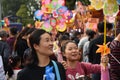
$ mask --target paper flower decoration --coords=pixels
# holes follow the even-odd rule
[[[109,16],[110,14],[110,16],[114,15],[118,15],[117,14],[119,11],[119,7],[116,1],[114,0],[110,0],[112,1],[108,0],[108,2],[105,2],[104,4],[103,11],[104,15]]]
[[[62,16],[58,16],[57,18],[57,22],[60,23],[64,23],[66,20],[64,15]]]
[[[56,28],[58,31],[63,32],[67,29],[65,28],[67,28],[65,23],[61,23],[57,25]]]
[[[39,10],[37,10],[34,14],[35,18],[39,20],[41,20],[43,13],[43,11]]]
[[[97,53],[101,53],[101,55],[105,55],[110,54],[110,48],[107,47],[107,45],[96,45],[99,47],[96,52]]]
[[[57,11],[54,10],[52,13],[53,17],[56,18],[58,17],[58,15]]]
[[[52,27],[50,24],[50,21],[48,21],[50,20],[46,21],[42,24],[41,28],[47,31],[47,32],[51,32],[53,28]]]
[[[49,19],[51,16],[50,14],[46,13],[44,13],[41,18],[41,20],[45,21]]]
[[[57,25],[57,21],[56,18],[50,18],[50,25],[54,27]]]
[[[102,0],[90,0],[91,2],[91,6],[92,6],[97,10],[98,10],[102,9],[104,5],[104,1]]]
[[[43,23],[44,22],[36,21],[35,24],[35,28],[40,28]]]
[[[69,20],[73,17],[73,12],[69,10],[67,10],[64,15],[68,21]]]
[[[67,7],[63,6],[61,6],[61,7],[57,9],[57,13],[59,14],[63,14],[67,11]]]

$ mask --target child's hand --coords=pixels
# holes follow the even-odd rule
[[[107,55],[103,55],[105,56],[101,56],[101,66],[103,66],[104,70],[105,70],[108,65],[109,59]]]
[[[67,69],[68,65],[67,65],[66,61],[63,61],[61,62],[64,68]]]

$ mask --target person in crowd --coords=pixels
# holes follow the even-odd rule
[[[100,71],[103,70],[103,65],[104,63],[108,63],[108,58],[107,56],[103,56],[101,60],[101,65],[88,63],[83,62],[79,62],[78,58],[79,59],[80,59],[80,55],[78,47],[74,41],[67,41],[61,48],[61,50],[66,58],[66,66],[67,64],[66,69],[66,80],[87,80],[86,79],[80,79],[84,77],[85,78],[87,78],[87,79],[88,80],[89,80],[88,77],[85,75],[89,75],[91,73],[105,73],[103,74],[107,76],[103,78],[105,79],[103,80],[108,80],[109,78],[108,72],[109,72],[107,67],[104,71]],[[101,76],[102,78],[104,77],[102,76]]]
[[[86,41],[87,43],[88,39],[89,32],[92,30],[88,29],[87,29],[85,33],[85,36],[81,38],[78,44],[78,47],[81,53],[83,52],[83,47]]]
[[[18,56],[22,57],[21,58],[21,62],[23,62],[23,57],[24,51],[28,48],[29,48],[27,44],[27,39],[26,41],[27,37],[26,35],[25,37],[26,32],[31,28],[25,27],[18,35],[16,40],[15,43],[14,48],[14,52],[16,52]]]
[[[22,62],[24,68],[26,66],[31,62],[32,59],[31,54],[31,49],[29,41],[30,34],[35,30],[37,30],[35,28],[31,28],[26,32],[25,37],[26,35],[27,44],[29,48],[25,49],[23,56],[23,64]]]
[[[31,48],[29,48],[25,50],[23,57],[23,63],[24,61],[23,65],[24,67],[28,65],[32,62],[32,53],[30,52],[32,52]]]
[[[16,27],[12,27],[11,29],[10,27],[9,33],[9,37],[7,38],[7,42],[10,47],[10,53],[12,56],[12,53],[15,41],[17,36],[18,30]]]
[[[77,45],[79,42],[81,37],[81,33],[79,31],[75,31],[74,33],[73,31],[73,36],[72,41],[73,39],[76,43]]]
[[[6,80],[4,68],[3,63],[2,56],[0,56],[0,80]]]
[[[21,60],[19,56],[15,55],[11,55],[9,58],[9,62],[8,65],[9,63],[8,67],[7,78],[7,80],[16,80],[17,79],[17,75],[20,70],[21,70],[20,65],[21,67]]]
[[[93,63],[94,64],[100,64],[101,54],[97,54],[96,51],[98,48],[97,44],[98,45],[103,45],[104,41],[104,22],[99,22],[97,27],[98,31],[98,36],[94,39],[91,41],[90,40],[89,47],[89,53],[88,54],[89,58],[89,62]],[[108,23],[107,21],[106,25],[107,31],[108,33],[113,27],[112,23]],[[93,74],[92,76],[93,80],[100,80],[100,74]],[[109,42],[111,42],[113,39],[111,37],[107,36],[106,37],[106,43]]]
[[[119,80],[120,78],[120,73],[119,75],[120,69],[120,28],[115,29],[117,30],[116,33],[117,36],[115,38],[110,44],[109,46],[111,51],[111,54],[109,56],[110,70],[110,80]]]
[[[10,48],[6,41],[8,36],[7,32],[3,30],[0,30],[0,55],[2,56],[4,67],[5,73],[6,75],[7,69],[8,59],[10,55]]]
[[[30,36],[29,38],[29,42],[32,50],[32,56],[33,60],[32,60],[31,64],[28,65],[28,66],[18,73],[18,75],[17,80],[66,80],[65,72],[64,68],[61,63],[56,62],[52,60],[51,60],[49,56],[53,54],[53,43],[51,37],[51,35],[47,32],[46,31],[41,29],[38,29],[34,31],[33,32]]]
[[[88,54],[89,50],[89,45],[90,41],[94,39],[96,36],[96,32],[92,30],[89,32],[89,34],[88,41],[84,44],[83,49],[83,61],[85,62],[89,62]]]
[[[62,52],[61,54],[61,49],[60,49],[63,44],[68,40],[69,40],[69,36],[67,35],[61,35],[58,40],[58,44],[53,44],[56,45],[57,48],[56,51],[53,52],[55,53],[57,57],[57,61],[60,62],[62,62],[64,58]]]

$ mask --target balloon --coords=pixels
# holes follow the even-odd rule
[[[65,23],[59,23],[56,27],[57,30],[61,32],[64,32],[67,28]]]
[[[48,20],[43,23],[41,28],[47,31],[47,32],[51,32],[53,28],[52,27],[50,24],[50,21]]]
[[[63,14],[67,11],[67,7],[65,6],[61,6],[61,7],[57,9],[58,14]]]
[[[54,18],[50,18],[50,25],[54,27],[57,25],[57,20]]]
[[[41,20],[43,14],[42,10],[37,10],[34,14],[35,18],[39,20]]]

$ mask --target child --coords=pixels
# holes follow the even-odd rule
[[[61,52],[62,51],[64,56],[66,57],[66,61],[67,65],[66,74],[67,80],[82,80],[79,78],[85,77],[83,78],[87,78],[85,76],[90,74],[93,73],[100,73],[100,71],[102,75],[104,71],[105,73],[106,71],[105,75],[108,74],[108,69],[107,69],[103,71],[101,66],[97,64],[92,64],[83,62],[79,62],[78,59],[80,55],[79,52],[79,50],[75,42],[71,41],[67,41],[61,48]],[[109,60],[104,60],[108,58],[104,57],[101,57],[103,58],[101,63],[104,64],[102,63],[107,63],[105,62]],[[109,80],[106,78],[104,78],[104,80]],[[103,72],[101,72],[102,69]],[[108,77],[108,76],[109,75],[105,76]]]
[[[13,56],[9,57],[9,64],[7,76],[7,80],[16,80],[17,79],[17,75],[18,73],[21,69],[20,68],[21,64],[21,60],[19,56],[15,55],[11,55]]]

